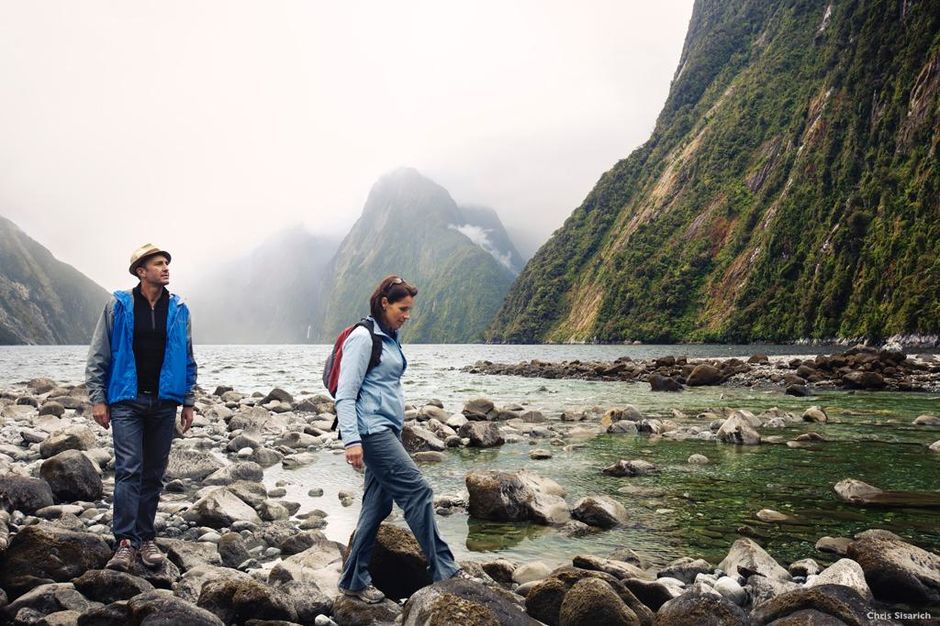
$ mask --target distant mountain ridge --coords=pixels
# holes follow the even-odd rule
[[[940,330],[940,15],[934,2],[827,1],[697,0],[671,90],[650,139],[603,175],[582,203],[534,256],[517,279],[486,336],[495,342],[760,341],[865,337],[876,339],[898,334],[936,335]]]
[[[329,300],[325,308],[321,341],[332,341],[341,329],[368,313],[368,299],[374,287],[385,275],[396,272],[419,287],[415,314],[403,332],[404,341],[442,343],[478,341],[499,307],[522,261],[494,211],[480,207],[459,207],[446,190],[411,168],[402,168],[380,178],[370,192],[361,216],[341,244],[327,272],[330,277]]]
[[[107,291],[73,267],[56,259],[49,250],[28,236],[13,222],[0,215],[0,344],[85,344],[89,342],[98,318],[110,295]]]

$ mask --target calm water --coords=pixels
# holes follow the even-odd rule
[[[624,504],[632,517],[628,527],[576,539],[563,537],[553,529],[526,524],[498,524],[470,521],[464,513],[438,519],[458,557],[532,559],[561,564],[582,553],[603,554],[626,545],[659,564],[679,556],[702,556],[715,563],[723,557],[743,526],[766,539],[765,546],[782,563],[809,556],[825,561],[812,547],[824,535],[848,535],[870,527],[887,528],[933,550],[940,550],[940,510],[863,508],[838,501],[831,487],[842,478],[854,477],[888,490],[940,490],[940,455],[928,452],[926,446],[940,438],[940,428],[915,428],[909,424],[918,414],[940,414],[940,394],[826,392],[812,398],[794,398],[773,390],[699,388],[679,394],[652,394],[646,384],[536,379],[465,374],[458,369],[481,359],[505,362],[528,360],[609,360],[623,355],[638,359],[667,355],[720,356],[815,354],[826,349],[806,346],[458,346],[410,345],[405,348],[410,363],[405,379],[407,401],[419,404],[434,397],[455,413],[466,400],[483,394],[498,404],[516,402],[544,411],[551,419],[562,411],[633,404],[649,415],[670,417],[674,407],[691,416],[704,409],[724,406],[746,408],[757,413],[774,406],[799,413],[813,403],[825,407],[831,422],[761,432],[789,439],[813,429],[833,441],[802,449],[770,444],[753,447],[605,435],[588,441],[579,449],[552,448],[554,457],[547,461],[530,461],[528,443],[507,445],[499,449],[449,451],[445,462],[423,467],[437,494],[464,494],[464,473],[476,469],[524,467],[554,479],[567,489],[569,502],[588,494],[608,494]],[[276,385],[296,394],[321,391],[320,375],[328,346],[196,346],[200,385],[209,391],[224,383],[244,392],[266,392]],[[335,494],[341,489],[361,490],[361,477],[350,470],[337,455],[323,451],[315,464],[290,472],[275,466],[266,471],[266,482],[285,481],[289,499],[329,512],[328,536],[344,543],[355,524],[359,506],[341,507]],[[67,383],[82,381],[85,347],[0,347],[0,387],[41,375]],[[661,467],[658,475],[629,479],[604,477],[599,469],[621,458],[644,458]],[[764,507],[794,515],[796,523],[766,525],[753,516]],[[711,466],[690,466],[685,460],[695,452],[711,458]],[[312,499],[305,494],[314,485],[324,488],[324,497]]]

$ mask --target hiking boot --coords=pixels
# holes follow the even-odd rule
[[[122,539],[119,544],[114,554],[106,565],[107,569],[124,572],[128,571],[133,563],[136,551],[129,539]]]
[[[156,568],[162,565],[165,559],[164,555],[153,540],[142,541],[138,551],[142,562],[147,566],[152,568]]]
[[[362,589],[354,591],[340,587],[339,589],[343,595],[356,598],[368,604],[375,604],[381,602],[385,599],[385,595],[379,590],[372,585],[370,585]]]
[[[460,569],[450,578],[457,579],[482,584],[483,580],[480,578],[472,575],[464,569]]]

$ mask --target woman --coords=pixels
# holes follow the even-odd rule
[[[404,400],[401,377],[408,366],[399,341],[399,331],[410,315],[417,289],[398,276],[389,276],[382,280],[369,299],[374,332],[383,341],[379,365],[368,369],[372,348],[372,339],[367,328],[360,326],[350,333],[343,345],[343,354],[336,396],[336,409],[347,462],[356,469],[366,468],[362,507],[354,537],[339,583],[341,593],[371,603],[381,602],[385,595],[372,585],[368,569],[379,525],[391,513],[393,501],[402,508],[407,522],[426,555],[432,580],[437,581],[456,576],[473,579],[456,564],[449,548],[440,535],[434,517],[432,491],[400,441],[404,418]]]

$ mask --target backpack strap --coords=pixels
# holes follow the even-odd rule
[[[367,368],[367,372],[374,368],[381,362],[382,344],[382,340],[381,336],[375,333],[374,324],[373,320],[364,318],[355,325],[365,327],[370,333],[372,340],[372,350],[369,363]]]

